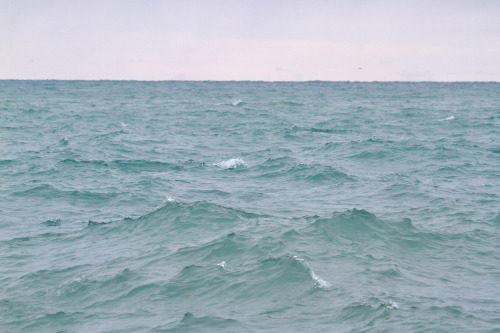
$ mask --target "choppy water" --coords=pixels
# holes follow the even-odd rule
[[[0,332],[276,332],[500,332],[500,83],[370,83],[134,82],[0,81]]]

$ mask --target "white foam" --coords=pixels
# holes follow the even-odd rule
[[[161,204],[155,208],[155,210],[159,209],[163,207],[164,207],[165,204],[169,202],[175,202],[175,199],[171,197],[167,197],[163,200],[162,204]]]
[[[443,121],[452,120],[456,118],[454,116],[450,116],[444,119],[439,120],[439,121]]]
[[[315,274],[314,271],[310,270],[311,274],[311,276],[316,282],[320,288],[326,288],[331,286],[330,283],[322,279]]]
[[[127,127],[128,125],[123,122],[121,122],[121,126],[123,127]]]
[[[56,292],[58,296],[62,295],[64,293],[71,293],[75,292],[78,288],[78,285],[86,280],[87,280],[85,275],[83,273],[81,276],[69,281],[65,282],[56,289]]]
[[[310,267],[308,263],[303,259],[298,257],[299,256],[293,256],[294,259],[304,264],[309,270],[312,278],[316,283],[319,288],[327,288],[331,286],[331,284],[325,280],[324,280],[317,275],[315,273]]]
[[[221,262],[216,265],[219,266],[223,269],[225,269],[226,265],[226,262],[224,261]]]
[[[60,139],[59,143],[63,145],[67,145],[69,142],[68,138],[66,136],[64,137],[61,139]]]
[[[390,309],[399,309],[399,307],[397,303],[393,301],[390,301],[388,306],[385,308]]]
[[[231,103],[233,104],[231,105],[236,106],[242,103],[242,100],[237,100]]]
[[[219,167],[223,169],[228,169],[240,167],[245,166],[247,166],[247,164],[243,159],[239,158],[233,158],[228,160],[219,162],[214,164],[214,165]]]

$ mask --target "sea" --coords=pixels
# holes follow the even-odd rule
[[[0,332],[500,332],[500,82],[358,82],[50,81],[4,80],[0,82]]]

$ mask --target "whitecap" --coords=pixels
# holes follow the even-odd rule
[[[87,281],[86,275],[82,274],[81,276],[71,280],[65,282],[56,289],[55,291],[58,296],[61,296],[62,294],[73,293],[77,290],[80,285],[81,284]]]
[[[453,116],[454,115],[450,116],[444,119],[440,119],[439,121],[442,121],[453,120],[456,118]]]
[[[219,162],[218,163],[214,163],[214,165],[219,167],[223,169],[231,169],[239,167],[247,166],[247,164],[243,159],[239,158],[233,158],[228,160]]]
[[[226,265],[226,262],[224,261],[221,262],[216,265],[219,266],[223,269],[225,269]]]
[[[303,259],[298,257],[299,256],[293,256],[294,259],[300,262],[306,266],[310,273],[312,278],[315,282],[316,285],[320,288],[327,288],[331,286],[331,284],[325,280],[324,280],[317,275],[316,274],[310,267],[308,263]]]
[[[311,276],[316,282],[319,288],[326,288],[331,286],[330,283],[322,279],[316,275],[314,271],[310,270],[311,274]]]
[[[239,99],[233,102],[232,103],[233,106],[237,106],[241,104],[242,102],[243,101]]]
[[[154,209],[157,210],[164,207],[164,205],[170,202],[174,202],[177,201],[173,198],[168,196],[163,200],[162,204],[161,204]]]
[[[391,301],[390,301],[386,308],[389,309],[399,309],[399,306],[397,302]]]

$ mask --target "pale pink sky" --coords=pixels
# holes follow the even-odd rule
[[[0,79],[122,79],[145,80],[281,80],[422,81],[500,81],[500,1],[489,0],[399,1],[356,0],[350,1],[316,1],[228,0],[224,1],[94,0],[79,1],[57,0],[0,0]]]

